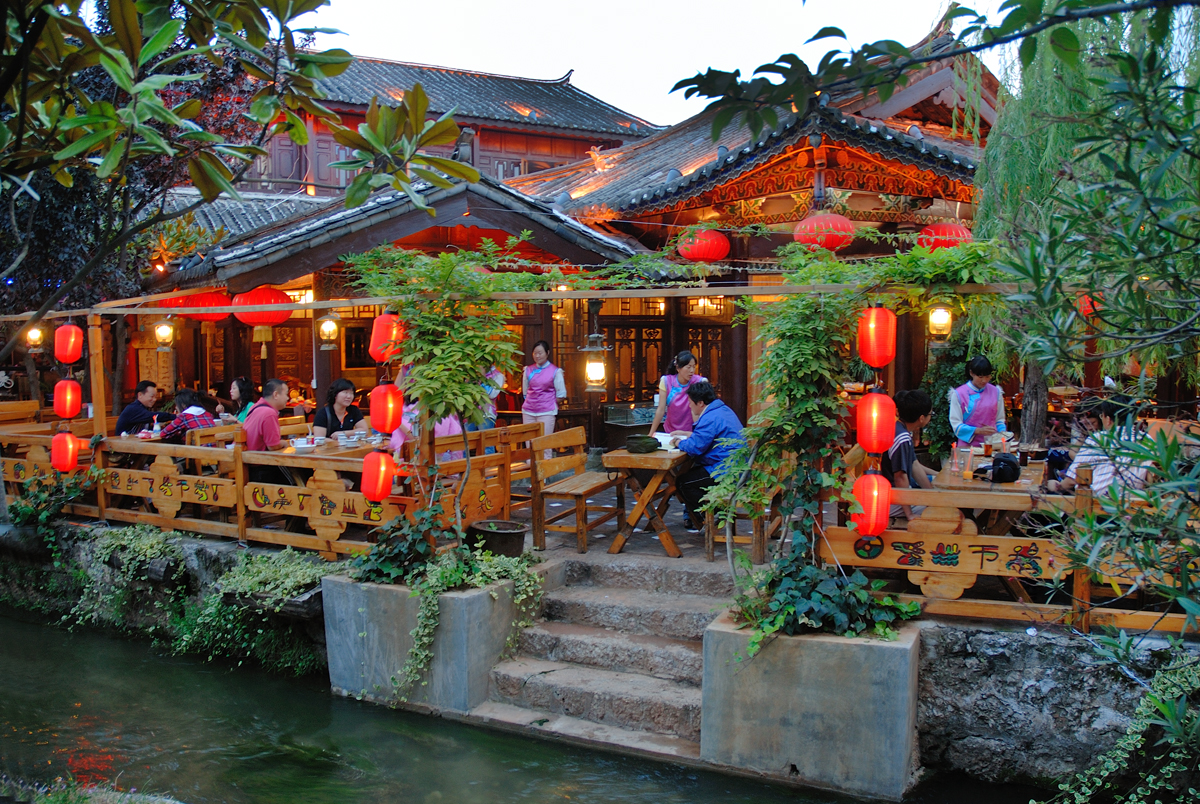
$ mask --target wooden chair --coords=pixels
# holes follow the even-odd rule
[[[534,549],[545,549],[546,531],[575,532],[577,541],[577,552],[587,552],[587,532],[616,516],[618,531],[625,527],[624,480],[620,477],[612,477],[606,472],[587,472],[584,468],[587,459],[585,428],[579,427],[532,439],[530,447]],[[587,497],[612,487],[616,488],[616,507],[587,506]],[[570,499],[574,506],[547,519],[545,511],[546,502],[553,499]],[[547,460],[541,457],[545,450],[558,450],[569,449],[571,454]],[[573,476],[547,485],[547,479],[565,471],[573,471]],[[573,526],[553,525],[559,520],[572,515],[576,518]],[[603,514],[594,520],[587,519],[590,511]]]
[[[735,513],[734,534],[732,540],[734,544],[749,544],[751,548],[751,563],[756,564],[766,564],[767,545],[772,537],[782,526],[782,519],[776,499],[765,513],[758,509],[746,510],[740,507]],[[717,525],[713,511],[705,511],[704,529],[705,533],[705,553],[707,561],[711,562],[715,561],[715,543],[725,544],[727,540],[724,528]],[[751,523],[751,536],[736,535],[737,521],[747,521]]]
[[[532,481],[532,463],[529,442],[544,430],[540,422],[527,423],[496,428],[500,441],[500,451],[506,453],[509,459],[508,478],[510,483],[526,480]],[[515,510],[532,505],[533,496],[532,491],[528,494],[521,492],[512,492],[510,498],[510,510]]]

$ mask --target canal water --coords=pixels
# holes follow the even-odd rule
[[[575,804],[845,804],[846,799],[524,738],[334,697],[322,679],[286,679],[226,663],[163,655],[148,644],[81,630],[70,633],[5,609],[0,612],[0,774],[39,783],[70,776],[82,783],[112,783],[123,789],[168,795],[188,804],[223,802],[254,804],[490,804],[564,802]],[[1027,804],[1030,791],[945,781],[916,792],[913,804]]]

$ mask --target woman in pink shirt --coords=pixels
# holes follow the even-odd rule
[[[678,434],[690,435],[693,430],[693,422],[688,400],[687,390],[694,382],[707,382],[706,378],[698,374],[698,361],[690,351],[684,350],[674,358],[666,374],[661,377],[659,385],[658,404],[650,431],[651,434],[658,432],[659,425],[663,424],[666,432],[671,435]]]
[[[532,350],[533,364],[525,367],[522,377],[522,392],[524,396],[524,402],[522,406],[522,423],[537,422],[541,424],[543,437],[554,432],[559,400],[567,397],[562,370],[549,361],[549,343],[540,339],[534,345]],[[549,460],[552,456],[551,451],[547,450],[544,457]]]

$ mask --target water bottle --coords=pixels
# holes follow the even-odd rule
[[[161,423],[157,417],[155,417],[153,427],[153,434],[156,436],[160,434],[161,430]]]

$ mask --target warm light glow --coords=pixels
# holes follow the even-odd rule
[[[316,189],[314,185],[308,184],[310,185],[306,185],[306,194],[310,196],[316,196]]]
[[[82,353],[84,334],[82,329],[75,324],[67,323],[57,328],[55,332],[55,360],[65,364],[72,364],[80,360]]]
[[[930,335],[935,342],[943,342],[948,338],[951,333],[952,325],[952,313],[947,307],[937,307],[930,311],[929,318],[929,331]]]
[[[39,326],[31,326],[26,335],[27,345],[31,354],[40,354],[42,351],[42,346],[44,342],[44,332]]]
[[[158,272],[163,272],[165,269],[165,264],[160,262],[155,262],[157,263],[153,263],[154,270]]]
[[[589,356],[586,365],[585,374],[587,382],[586,391],[604,391],[606,380],[606,370],[603,358],[600,354],[593,354]]]
[[[312,303],[314,299],[313,291],[310,289],[304,290],[284,291],[295,303]]]
[[[175,332],[173,323],[168,319],[164,319],[154,326],[154,330],[155,338],[158,345],[157,351],[170,352],[174,340]]]
[[[321,343],[320,350],[332,350],[336,349],[340,322],[340,317],[335,313],[331,313],[318,319],[317,334]]]
[[[559,285],[555,288],[557,292],[566,292],[569,290],[568,286],[564,285]]]

